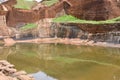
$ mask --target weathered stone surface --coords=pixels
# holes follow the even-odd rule
[[[11,7],[8,10],[8,13],[10,14],[3,14],[8,17],[7,18],[6,23],[7,21],[7,25],[13,27],[19,24],[32,23],[38,21],[40,21],[40,19],[47,18],[52,18],[56,17],[58,13],[59,13],[64,9],[66,13],[77,17],[82,19],[93,20],[105,20],[114,18],[120,16],[120,0],[59,0],[59,2],[55,4],[54,5],[49,7],[38,5],[38,8],[36,9],[31,10],[17,9],[13,7],[9,6],[9,3],[12,5],[16,4],[15,0],[10,0],[10,1],[6,3],[5,4],[5,5],[8,4],[7,6]],[[100,33],[112,31],[113,29],[117,29],[118,32],[120,30],[119,25],[115,25],[114,27],[114,24],[110,25],[99,25],[81,24],[76,25],[81,29],[88,32],[93,33]],[[1,28],[0,29],[0,34],[3,35],[10,35],[10,34],[7,28],[4,29],[3,27]],[[0,12],[1,14],[2,12],[2,11]]]
[[[105,20],[114,18],[120,16],[120,0],[66,0],[72,4],[72,6],[68,5],[68,3],[65,3],[66,7],[65,5],[65,9],[67,13],[82,19],[93,20]]]
[[[24,71],[21,71],[17,72],[17,71],[14,67],[14,65],[13,65],[8,62],[4,60],[1,60],[0,63],[0,80],[33,80],[35,79],[31,76],[27,75],[28,74]]]
[[[24,71],[21,71],[14,73],[13,76],[25,75],[28,74]]]
[[[91,33],[104,33],[114,31],[120,31],[120,26],[119,28],[120,24],[120,23],[117,23],[113,24],[74,24],[84,31]]]
[[[5,71],[10,73],[14,73],[18,70],[10,68],[6,68]]]
[[[5,46],[10,46],[15,44],[16,42],[11,38],[4,38]]]
[[[48,7],[41,5],[43,6],[39,5],[38,6],[37,4],[38,8],[37,10],[28,10],[16,9],[12,8],[9,15],[8,16],[8,22],[10,17],[9,16],[12,16],[14,20],[14,18],[19,22],[33,22],[39,19],[44,18],[51,18],[55,17],[57,13],[58,13],[64,8],[66,12],[67,13],[82,19],[95,20],[104,20],[114,18],[120,16],[120,1],[118,0],[85,0],[87,1],[81,0],[58,0],[60,1],[52,6]],[[11,0],[8,2],[4,4],[12,4],[12,5],[16,3],[16,0]],[[13,19],[12,21],[14,21]],[[32,17],[29,17],[30,16]],[[37,16],[39,17],[36,17]]]
[[[12,6],[16,4],[17,2],[17,0],[9,0],[5,2],[2,4]]]
[[[26,75],[21,75],[17,77],[19,80],[33,80],[33,79]]]

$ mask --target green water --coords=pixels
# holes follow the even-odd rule
[[[42,71],[51,76],[59,80],[120,80],[120,49],[118,48],[111,48],[97,47],[79,46],[68,45],[56,44],[58,45],[52,44],[17,44],[11,47],[2,47],[4,46],[0,45],[0,59],[4,59],[15,65],[18,70],[24,70],[28,72],[29,73],[35,73],[39,71]]]

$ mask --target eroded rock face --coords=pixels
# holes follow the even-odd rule
[[[60,1],[52,6],[49,7],[40,5],[41,6],[37,6],[38,8],[39,9],[27,10],[21,9],[17,9],[13,7],[10,6],[10,9],[7,10],[9,11],[5,14],[6,18],[7,26],[15,27],[16,25],[21,24],[29,23],[33,23],[40,20],[41,19],[48,18],[52,18],[56,17],[58,13],[62,12],[63,8],[64,9],[66,13],[77,17],[81,19],[92,20],[105,20],[114,18],[120,16],[120,0],[60,0]],[[112,30],[113,30],[113,28],[117,29],[118,32],[119,30],[119,25],[117,25],[117,28],[112,26],[112,27],[108,25],[104,27],[103,25],[93,25],[86,24],[82,25],[76,25],[81,29],[91,33],[97,33],[108,32]],[[11,5],[14,5],[16,0],[11,0],[5,4],[9,4],[12,1]],[[91,29],[88,28],[89,26],[93,28]],[[0,13],[3,14],[1,11]]]
[[[36,7],[40,7],[36,10],[27,10],[12,8],[9,12],[7,16],[7,22],[8,26],[14,26],[18,23],[29,23],[39,21],[39,19],[48,18],[52,18],[56,17],[56,14],[61,12],[64,8],[66,13],[77,17],[81,19],[94,20],[105,20],[114,18],[120,16],[120,0],[85,0],[87,1],[81,0],[60,0],[60,1],[52,6],[49,7],[43,6],[42,7],[38,6]],[[15,1],[12,2],[15,3]]]
[[[76,25],[81,29],[84,31],[88,32],[89,33],[95,33],[93,34],[98,33],[107,33],[113,31],[117,31],[115,32],[120,31],[120,26],[119,28],[120,24],[120,23],[116,23],[114,24],[74,24]]]
[[[93,20],[105,20],[114,18],[120,16],[120,0],[66,0],[71,4],[72,4],[71,6],[66,3],[65,3],[64,7],[65,5],[65,9],[68,15],[69,14],[70,14],[77,17],[82,19]]]

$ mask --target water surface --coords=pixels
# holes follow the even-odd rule
[[[4,46],[0,45],[0,59],[4,59],[15,65],[18,70],[24,70],[28,72],[29,73],[36,73],[40,71],[41,71],[54,78],[60,80],[120,80],[120,49],[118,48],[112,48],[98,47],[80,46],[69,45],[55,44],[17,44],[11,47],[2,47]]]

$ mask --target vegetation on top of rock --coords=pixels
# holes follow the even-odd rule
[[[17,8],[28,9],[32,9],[30,8],[36,3],[34,1],[30,1],[22,0],[17,0],[17,5],[16,3],[15,8]]]
[[[57,0],[46,0],[41,3],[48,6],[51,6],[59,1]]]
[[[15,8],[30,9],[31,9],[31,8],[35,3],[35,1],[33,0],[17,0],[17,5],[16,3]],[[51,6],[59,1],[57,0],[46,0],[41,3],[48,6]]]
[[[27,30],[32,29],[37,27],[37,25],[33,23],[31,23],[26,25],[22,27],[21,26],[21,30]]]
[[[75,23],[88,24],[107,24],[120,23],[120,17],[115,18],[108,20],[103,21],[99,21],[85,20],[79,19],[73,16],[69,15],[66,15],[56,18],[53,19],[53,22],[64,23]]]

